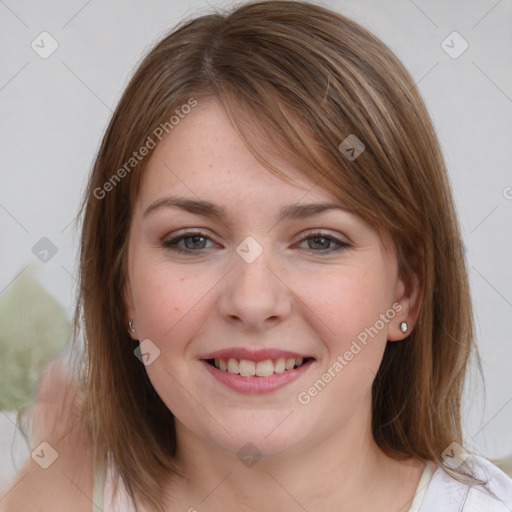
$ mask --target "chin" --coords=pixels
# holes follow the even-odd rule
[[[260,420],[254,420],[243,418],[226,431],[221,428],[211,433],[206,437],[219,448],[237,456],[241,461],[246,456],[256,458],[279,456],[296,448],[306,441],[304,435],[304,424],[299,430],[291,418],[296,414],[291,414],[287,417],[289,412],[277,414],[272,410],[272,414],[265,416],[264,412],[259,412]]]

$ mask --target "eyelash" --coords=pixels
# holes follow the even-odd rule
[[[164,241],[162,245],[165,248],[178,253],[187,254],[196,253],[207,249],[200,249],[196,250],[184,249],[177,246],[177,243],[187,238],[191,238],[195,236],[200,236],[206,239],[211,240],[207,233],[200,231],[189,231],[171,240]],[[326,233],[319,231],[321,232],[312,232],[297,242],[298,244],[310,239],[317,238],[323,238],[337,244],[338,247],[324,250],[305,249],[315,253],[324,254],[328,254],[352,247],[352,245],[346,242],[340,240]]]

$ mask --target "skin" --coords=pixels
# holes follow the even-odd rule
[[[161,353],[146,369],[154,388],[175,416],[178,446],[177,464],[188,478],[184,480],[169,479],[170,509],[227,510],[235,503],[242,510],[329,510],[391,511],[408,510],[424,465],[412,460],[398,462],[382,454],[371,434],[371,386],[380,364],[387,341],[406,342],[398,324],[405,319],[412,330],[419,310],[417,282],[406,282],[399,278],[396,255],[384,248],[378,234],[360,218],[342,210],[330,210],[313,217],[277,222],[277,214],[282,205],[336,201],[327,190],[318,187],[291,165],[280,162],[280,170],[295,181],[293,186],[273,175],[254,158],[237,135],[222,109],[214,100],[201,102],[157,147],[148,164],[133,216],[129,237],[128,284],[125,295],[126,314],[137,332],[129,334],[136,340],[150,339]],[[316,360],[299,379],[270,394],[243,395],[214,380],[197,357],[207,352],[236,346],[278,348],[310,355]],[[296,398],[318,380],[350,346],[352,341],[397,302],[402,308],[306,406]],[[143,216],[150,204],[169,195],[210,201],[226,208],[226,219],[204,217],[180,209],[162,206]],[[254,238],[264,251],[253,263],[246,263],[235,250],[248,235]],[[195,252],[180,254],[162,244],[189,230],[205,230],[207,238],[181,240],[177,245]],[[253,467],[245,467],[236,454],[247,442],[254,444],[263,456]],[[317,231],[351,245],[334,251],[338,244],[311,237]]]

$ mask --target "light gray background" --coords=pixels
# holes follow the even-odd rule
[[[49,292],[56,297],[71,317],[73,304],[78,236],[73,230],[74,219],[90,167],[111,114],[136,65],[146,51],[182,18],[209,12],[212,6],[224,7],[232,2],[193,0],[184,1],[56,0],[0,0],[0,110],[0,294],[5,292],[27,265],[37,266],[36,276]],[[322,3],[362,23],[390,46],[409,69],[430,109],[447,161],[467,251],[476,318],[477,340],[483,360],[487,391],[485,407],[482,386],[474,371],[466,397],[465,432],[470,446],[491,458],[512,455],[512,272],[510,264],[512,252],[512,29],[512,0],[443,1],[401,0],[388,1],[326,1]],[[0,487],[12,473],[14,465],[30,452],[15,430],[12,413],[0,412]],[[60,46],[48,59],[42,59],[30,46],[44,30],[50,33]],[[455,60],[444,51],[440,43],[455,30],[470,44],[467,50]],[[59,248],[57,254],[45,264],[38,261],[31,249],[45,235]]]

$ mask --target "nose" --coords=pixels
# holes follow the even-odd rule
[[[284,266],[279,264],[278,258],[273,256],[271,248],[265,248],[255,260],[245,259],[237,253],[233,254],[231,270],[222,281],[222,286],[217,304],[219,313],[224,320],[243,330],[250,331],[263,331],[284,321],[291,314],[293,303],[293,293],[288,285],[287,273]]]

